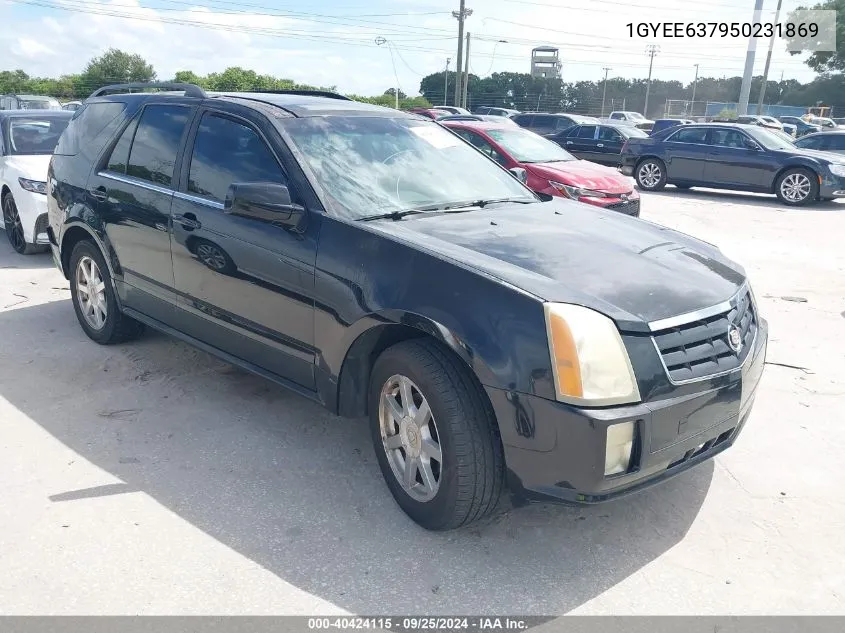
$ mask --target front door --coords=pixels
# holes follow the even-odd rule
[[[620,163],[621,149],[624,142],[624,138],[617,130],[612,127],[606,126],[600,126],[596,145],[594,161],[603,164],[616,167]]]
[[[593,160],[595,156],[597,142],[595,138],[597,131],[597,126],[593,125],[582,125],[578,127],[578,132],[576,136],[568,136],[565,146],[566,149],[577,157],[584,160]]]
[[[311,213],[303,233],[270,223],[227,213],[223,205],[231,183],[261,182],[291,185],[266,137],[271,131],[267,122],[249,120],[224,112],[204,110],[188,140],[182,185],[173,200],[171,248],[180,327],[198,340],[308,389],[314,390],[314,309],[313,300],[314,270],[320,215]]]
[[[715,186],[722,185],[726,186],[755,188],[768,187],[774,178],[775,167],[766,150],[739,129],[716,128],[711,130],[709,140],[710,148],[705,169],[705,180]]]
[[[170,323],[175,311],[174,279],[170,255],[170,240],[168,231],[178,152],[182,138],[186,133],[194,108],[186,105],[149,104],[129,122],[100,169],[91,174],[88,184],[89,194],[96,202],[106,235],[113,250],[122,280],[117,287],[124,305],[165,323]]]

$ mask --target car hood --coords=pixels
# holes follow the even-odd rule
[[[630,193],[633,189],[633,183],[631,179],[624,176],[614,169],[583,160],[542,163],[531,163],[523,164],[524,168],[541,178],[557,181],[569,185],[587,189],[609,193]]]
[[[716,247],[665,227],[581,203],[556,198],[549,202],[530,204],[500,204],[466,212],[412,216],[401,221],[385,220],[370,222],[366,226],[419,249],[438,255],[497,279],[544,300],[580,304],[599,311],[614,319],[622,330],[646,332],[648,322],[679,315],[721,303],[734,295],[745,280],[743,269],[723,256]]]
[[[44,182],[47,178],[47,174],[50,161],[53,155],[11,155],[6,158],[6,166],[15,170],[20,176],[25,178]]]
[[[778,151],[793,156],[805,156],[824,161],[835,163],[843,163],[842,156],[834,152],[809,149],[796,147]]]

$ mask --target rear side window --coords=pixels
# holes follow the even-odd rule
[[[533,120],[532,127],[540,129],[546,129],[551,130],[555,128],[556,118],[548,115],[535,115]]]
[[[171,186],[176,157],[181,139],[187,124],[191,108],[186,106],[170,105],[150,105],[144,108],[131,145],[126,174],[131,176],[164,186]]]
[[[688,129],[682,129],[670,135],[666,140],[673,142],[704,144],[707,134],[707,128],[690,128]]]
[[[565,132],[564,136],[567,138],[576,138],[578,135],[580,131],[580,126],[577,126],[577,125],[570,128]]]
[[[596,125],[584,125],[580,127],[578,134],[578,138],[583,139],[593,139],[595,134],[596,129]]]
[[[614,128],[602,126],[599,132],[599,140],[614,142],[621,142],[622,138],[621,134],[616,130]]]
[[[136,117],[123,132],[112,152],[107,165],[107,170],[125,174],[128,162],[130,149],[133,137],[137,128],[138,118]]]
[[[116,127],[116,121],[125,108],[125,104],[120,102],[101,102],[99,103],[83,104],[74,114],[58,143],[54,153],[58,155],[74,156],[84,149],[89,150],[92,155],[98,153],[106,143]]]
[[[264,182],[286,184],[282,170],[268,146],[255,130],[229,118],[207,113],[203,117],[197,133],[190,165],[188,192],[223,202],[229,187],[233,183],[251,183]]]
[[[845,135],[841,134],[833,135],[828,137],[828,141],[826,145],[826,149],[833,150],[845,150]]]
[[[513,119],[519,126],[526,127],[531,127],[533,120],[533,115],[518,115],[513,117]]]
[[[619,120],[623,119],[623,115],[619,113],[612,113],[610,117],[610,119]]]

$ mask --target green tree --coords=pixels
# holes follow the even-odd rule
[[[383,94],[387,96],[394,97],[396,93],[396,88],[390,88],[385,90]],[[407,94],[400,89],[399,92],[399,99],[402,100],[407,98]]]
[[[801,11],[809,8],[813,10],[832,10],[836,12],[836,51],[816,51],[814,42],[810,40],[803,40],[804,47],[799,51],[790,51],[794,55],[803,52],[813,51],[806,61],[807,65],[818,73],[835,72],[845,71],[845,0],[827,0],[810,7],[799,7],[794,11]],[[794,12],[789,17],[792,21]]]
[[[117,49],[109,49],[104,54],[89,61],[85,69],[78,78],[75,88],[77,95],[86,95],[106,85],[120,83],[152,81],[156,78],[156,74],[152,66],[145,61],[140,55],[127,53]]]

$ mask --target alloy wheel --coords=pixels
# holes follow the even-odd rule
[[[16,252],[24,252],[26,245],[22,224],[15,204],[11,196],[8,194],[3,202],[3,217],[5,230],[10,243]]]
[[[104,327],[108,314],[107,302],[105,292],[105,283],[97,263],[90,257],[86,255],[79,259],[76,270],[76,287],[77,297],[84,319],[92,329],[99,330]]]
[[[223,270],[226,266],[226,260],[222,253],[215,247],[209,244],[202,244],[197,247],[197,255],[200,260],[209,267],[215,270]]]
[[[789,174],[781,181],[780,188],[780,192],[785,199],[791,202],[801,202],[809,196],[812,188],[812,184],[808,176],[799,172]]]
[[[379,400],[379,422],[383,447],[394,476],[405,492],[415,500],[425,502],[432,500],[438,492],[442,476],[442,453],[436,424],[427,400],[417,385],[406,376],[397,374],[390,377],[382,387]]]
[[[640,167],[638,177],[639,175],[639,180],[642,185],[647,188],[653,188],[660,182],[661,176],[661,171],[658,165],[652,162],[646,162]]]

